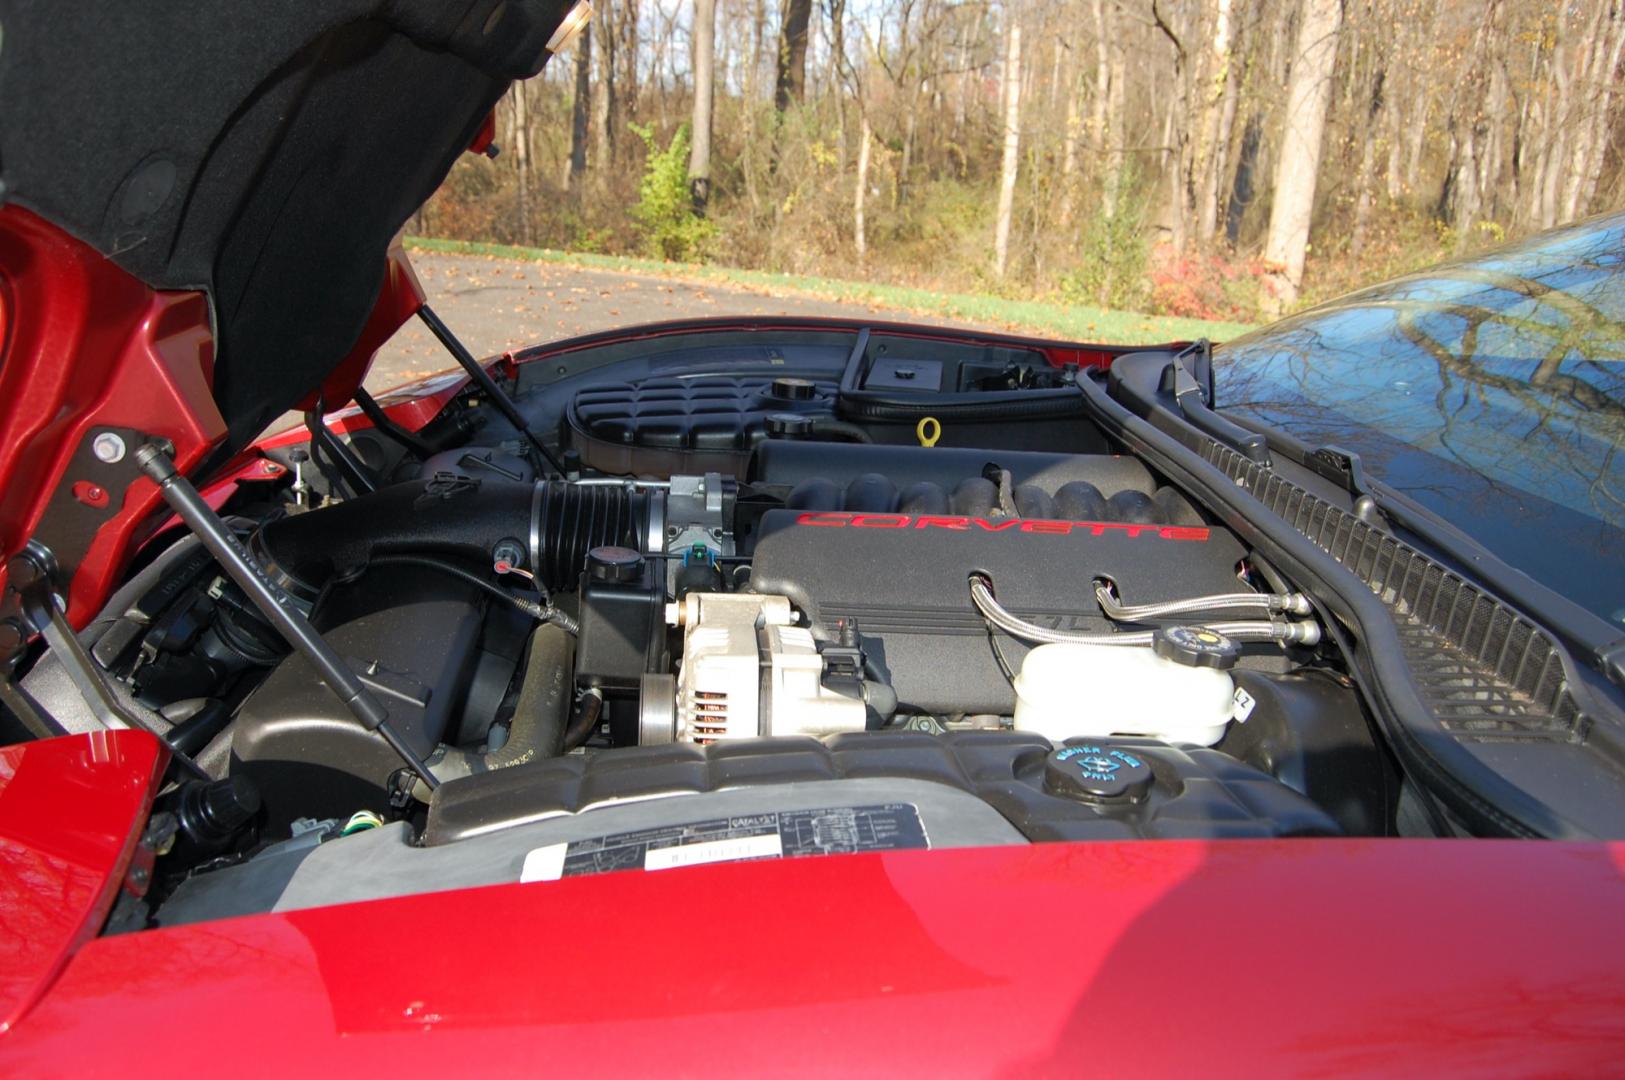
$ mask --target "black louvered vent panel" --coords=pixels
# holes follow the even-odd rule
[[[1362,579],[1396,615],[1404,656],[1424,697],[1443,726],[1459,737],[1483,741],[1572,740],[1585,722],[1567,686],[1558,648],[1551,637],[1492,597],[1433,560],[1218,443],[1205,441],[1203,458],[1253,494],[1273,512]]]

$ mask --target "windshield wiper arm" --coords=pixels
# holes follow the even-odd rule
[[[1625,686],[1625,638],[1616,627],[1502,559],[1469,534],[1402,491],[1366,473],[1359,454],[1333,446],[1313,447],[1287,432],[1271,426],[1251,416],[1239,415],[1226,419],[1266,439],[1270,447],[1284,457],[1341,486],[1353,499],[1352,512],[1366,523],[1389,530],[1396,526],[1418,537],[1508,603],[1534,617],[1576,656],[1592,658],[1597,669],[1616,685]]]

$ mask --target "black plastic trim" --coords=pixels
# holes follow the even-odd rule
[[[1291,577],[1319,586],[1330,610],[1355,628],[1361,649],[1348,659],[1360,674],[1381,727],[1402,764],[1476,831],[1516,836],[1588,839],[1618,830],[1577,821],[1484,765],[1442,725],[1423,699],[1407,665],[1398,626],[1381,599],[1364,581],[1297,529],[1273,512],[1249,489],[1188,444],[1194,442],[1235,454],[1187,427],[1184,441],[1134,415],[1097,383],[1084,382],[1084,392],[1102,424],[1217,511],[1237,534],[1264,548]]]

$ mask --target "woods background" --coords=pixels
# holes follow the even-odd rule
[[[1625,204],[1625,0],[761,0],[596,0],[592,27],[538,77],[515,87],[499,109],[498,159],[464,158],[412,226],[425,235],[704,262],[1208,318],[1255,319],[1437,260]]]

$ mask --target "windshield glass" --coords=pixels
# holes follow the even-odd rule
[[[1450,521],[1507,562],[1617,626],[1625,624],[1625,258],[1625,214],[1575,226],[1493,254],[1380,286],[1288,319],[1214,350],[1218,406],[1285,430],[1313,446],[1334,445],[1360,453],[1368,471]]]

